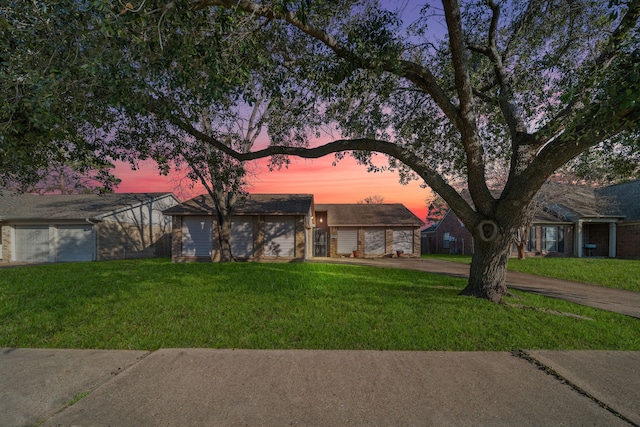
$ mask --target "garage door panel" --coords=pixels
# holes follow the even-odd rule
[[[357,228],[339,228],[338,231],[338,254],[344,254],[351,253],[355,250],[357,250]]]
[[[77,225],[75,226],[61,226],[57,227],[57,261],[65,262],[68,261],[93,261],[93,230],[91,225]]]
[[[413,253],[413,229],[398,229],[393,231],[393,251],[403,251],[404,253],[411,254]]]
[[[49,230],[48,226],[17,226],[15,229],[15,245],[16,253],[15,257],[16,261],[29,262],[49,262],[50,245]]]
[[[183,219],[182,240],[182,255],[189,257],[210,257],[212,249],[212,228],[213,224],[212,217],[186,217]]]
[[[374,228],[372,229],[365,229],[365,254],[380,255],[385,253],[385,229],[379,228]]]
[[[233,257],[245,258],[249,258],[253,256],[254,252],[254,236],[253,223],[252,219],[237,219],[233,218],[231,225],[231,249]]]
[[[265,217],[265,256],[270,257],[295,257],[295,219],[291,217]]]

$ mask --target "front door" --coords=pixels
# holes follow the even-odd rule
[[[314,229],[314,257],[328,257],[328,230],[324,229]]]

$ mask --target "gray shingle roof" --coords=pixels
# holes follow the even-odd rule
[[[616,205],[615,207],[618,212],[625,216],[624,220],[629,221],[635,221],[640,220],[640,180],[636,180],[628,183],[618,184],[607,187],[597,190],[598,194],[611,199],[615,200]]]
[[[317,204],[315,207],[316,212],[327,211],[327,222],[329,226],[416,226],[418,227],[424,224],[421,220],[402,204]]]
[[[6,192],[0,192],[0,220],[41,220],[58,219],[70,220],[99,219],[104,216],[117,211],[137,206],[144,202],[172,194],[170,193],[119,193],[99,195],[94,194],[66,195],[53,195],[13,194]]]
[[[234,213],[238,215],[306,215],[309,211],[313,202],[313,195],[309,194],[251,194],[244,200],[239,201],[236,205]],[[215,212],[215,207],[211,196],[207,195],[200,195],[164,211],[164,215],[213,215]]]

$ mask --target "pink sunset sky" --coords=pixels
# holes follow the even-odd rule
[[[249,167],[255,172],[249,188],[249,193],[302,193],[313,194],[316,203],[356,203],[369,196],[378,195],[384,197],[384,203],[402,203],[424,222],[427,214],[427,199],[433,198],[433,194],[429,188],[421,188],[422,181],[413,181],[406,185],[400,185],[398,172],[367,173],[365,166],[358,165],[354,159],[348,156],[333,166],[334,156],[330,155],[319,159],[304,159],[292,157],[288,168],[271,172],[267,169],[267,159],[251,162]],[[172,191],[183,201],[196,195],[205,193],[205,189],[198,185],[191,189],[186,186],[179,187],[175,177],[160,176],[153,162],[148,162],[136,171],[131,171],[127,164],[118,164],[115,173],[122,181],[116,192],[145,192]],[[417,19],[423,4],[429,2],[410,0],[384,0],[383,5],[390,10],[398,9],[405,20],[409,23]],[[436,20],[430,28],[440,36],[444,30],[444,23]],[[264,148],[267,144],[266,137],[262,137],[255,149]],[[377,164],[381,166],[387,163],[383,156],[378,156]]]
[[[424,222],[427,211],[426,199],[432,194],[430,189],[421,187],[419,181],[413,181],[406,185],[400,185],[397,172],[368,173],[365,166],[358,165],[353,158],[347,157],[333,166],[334,156],[330,155],[319,159],[305,159],[290,157],[291,163],[286,169],[270,172],[266,166],[267,160],[251,162],[250,166],[254,171],[249,189],[249,193],[302,193],[313,194],[316,203],[356,203],[371,195],[379,195],[384,197],[384,203],[402,203]],[[175,176],[160,176],[153,162],[146,162],[138,170],[132,171],[127,164],[117,164],[115,175],[123,181],[115,192],[156,192],[169,191],[174,192],[179,199],[184,200],[206,192],[200,185],[191,190],[187,185],[180,186]],[[385,160],[381,159],[379,165]]]

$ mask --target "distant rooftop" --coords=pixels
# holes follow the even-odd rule
[[[421,226],[425,224],[414,214],[402,204],[316,204],[315,209],[318,212],[327,211],[327,223],[331,226],[359,226],[363,225],[372,226],[385,226],[389,225],[400,226]]]
[[[51,195],[16,194],[5,192],[0,192],[0,220],[21,220],[80,219],[97,219],[108,214],[140,205],[145,202],[173,194],[168,192],[160,193],[110,193],[101,195],[93,194]]]

